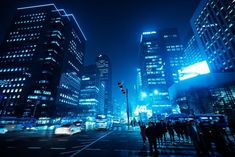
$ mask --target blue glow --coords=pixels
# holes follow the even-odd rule
[[[147,97],[147,93],[145,92],[141,92],[141,97],[143,98]]]
[[[208,65],[206,61],[202,61],[186,67],[180,70],[178,70],[179,75],[179,79],[181,80],[185,80],[190,78],[195,77],[199,75],[210,73],[210,71]]]
[[[144,35],[155,34],[156,34],[156,31],[153,31],[149,32],[145,32],[141,33]]]
[[[55,5],[55,4],[52,3],[50,4],[37,5],[33,6],[23,7],[17,8],[17,10],[27,9],[41,7],[49,6],[53,6],[57,9],[55,10],[58,10]]]
[[[155,95],[158,95],[159,93],[159,91],[155,89],[154,92]]]
[[[70,17],[71,16],[74,20],[76,24],[81,32],[86,41],[87,41],[87,39],[84,34],[76,19],[73,14],[67,14],[63,16],[67,16]]]
[[[73,14],[67,14],[64,9],[57,9],[57,6],[56,8],[55,4],[51,3],[51,4],[38,5],[26,7],[17,8],[17,10],[27,9],[40,7],[53,6],[55,7],[56,11],[59,11],[57,12],[61,15],[60,13],[61,11],[65,14],[63,15],[62,16],[70,17],[71,16],[74,20],[76,24],[81,32],[86,41],[87,41],[87,39],[84,34],[76,19]]]

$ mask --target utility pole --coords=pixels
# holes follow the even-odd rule
[[[125,93],[126,99],[126,103],[127,107],[126,105],[127,118],[128,130],[129,130],[130,123],[129,122],[129,107],[128,94],[128,90],[126,87],[125,89],[122,82],[118,82],[118,85],[121,90],[124,95]]]

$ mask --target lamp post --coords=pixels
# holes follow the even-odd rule
[[[127,110],[126,108],[127,116],[128,129],[129,131],[129,107],[128,94],[128,90],[126,87],[125,89],[122,82],[118,82],[118,85],[122,92],[126,97],[126,101],[127,107],[126,106]]]

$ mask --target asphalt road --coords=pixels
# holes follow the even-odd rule
[[[123,126],[117,126],[108,131],[90,131],[70,136],[56,136],[49,132],[22,132],[8,133],[4,135],[0,135],[0,157],[55,157],[59,156],[70,157],[137,157],[145,157],[150,155],[148,145],[144,146],[140,136],[138,127],[127,130],[127,128]],[[184,143],[179,143],[175,145],[168,143],[166,145],[158,146],[159,156],[175,156],[177,157],[196,156],[196,152],[192,144]]]

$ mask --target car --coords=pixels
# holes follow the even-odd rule
[[[7,124],[4,126],[9,132],[18,131],[22,131],[24,128],[25,127],[21,124]]]
[[[96,126],[95,129],[98,130],[108,130],[109,128],[108,124],[105,120],[105,122],[96,122]]]
[[[77,126],[73,124],[65,124],[60,127],[55,129],[55,135],[73,135],[77,133],[80,133],[81,131],[81,127],[79,126]]]
[[[9,131],[3,126],[0,126],[0,134],[4,134]]]
[[[73,123],[74,125],[81,128],[81,130],[85,130],[85,123],[82,121],[77,121]]]

